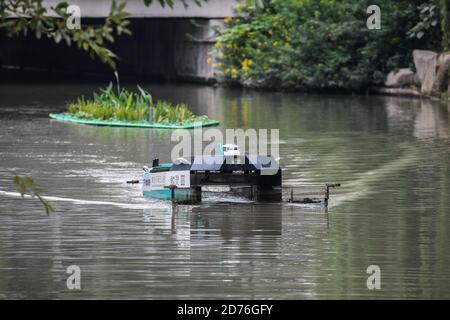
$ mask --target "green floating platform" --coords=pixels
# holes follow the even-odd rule
[[[185,124],[169,123],[150,123],[146,121],[134,122],[111,120],[90,119],[84,118],[80,118],[64,113],[58,114],[49,114],[50,118],[56,119],[58,120],[76,123],[92,125],[101,126],[126,127],[150,128],[171,129],[188,129],[203,126],[214,126],[219,124],[219,122],[215,120],[205,120],[183,123]]]

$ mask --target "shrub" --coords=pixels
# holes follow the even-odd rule
[[[369,30],[366,26],[368,15],[366,11],[371,2],[367,0],[356,1],[348,0],[271,0],[262,8],[253,6],[254,1],[248,1],[240,7],[242,17],[225,19],[228,27],[221,34],[216,45],[218,51],[216,65],[221,71],[225,80],[255,87],[306,89],[320,90],[325,89],[342,89],[356,91],[363,90],[369,86],[382,84],[386,74],[396,68],[412,66],[411,50],[417,47],[427,47],[427,38],[408,37],[407,33],[420,21],[417,5],[421,1],[391,0],[381,0],[377,3],[381,8],[382,30]]]

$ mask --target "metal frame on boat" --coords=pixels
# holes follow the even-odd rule
[[[201,201],[202,188],[214,186],[218,187],[228,186],[232,192],[242,193],[252,199],[260,201],[281,201],[282,196],[281,183],[281,169],[275,159],[270,156],[233,156],[220,155],[216,156],[195,156],[178,163],[160,165],[158,159],[154,160],[152,168],[144,168],[143,183],[143,196],[148,197],[170,200],[183,203],[195,203]]]
[[[237,147],[233,145],[225,145],[221,147],[223,154],[219,152],[214,156],[195,156],[187,158],[179,158],[172,164],[160,164],[158,159],[153,160],[152,168],[144,167],[142,196],[170,201],[175,203],[190,204],[202,202],[202,192],[227,192],[241,196],[257,201],[280,202],[284,200],[291,203],[322,203],[327,207],[331,188],[337,187],[341,184],[301,184],[282,186],[282,171],[277,160],[273,156],[249,155],[241,155]]]

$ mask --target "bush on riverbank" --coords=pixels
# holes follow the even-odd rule
[[[178,104],[174,105],[166,101],[160,100],[154,105],[152,97],[149,93],[138,86],[139,93],[130,92],[124,88],[117,93],[115,92],[112,83],[105,89],[101,89],[99,93],[94,92],[92,100],[85,100],[83,96],[75,102],[68,104],[67,113],[79,118],[107,120],[113,120],[137,122],[147,120],[149,107],[153,107],[153,121],[159,123],[182,123],[207,120],[207,116],[196,116],[191,112],[186,104]]]
[[[251,0],[239,8],[243,17],[226,19],[227,28],[220,36],[216,46],[219,51],[217,64],[226,81],[235,82],[254,87],[324,90],[339,89],[357,91],[365,89],[370,86],[382,84],[388,71],[412,65],[411,51],[416,47],[429,48],[430,37],[426,33],[416,37],[414,33],[407,33],[421,21],[418,5],[421,1],[400,0],[396,1],[381,0],[376,3],[381,7],[381,30],[369,30],[366,25],[368,15],[366,11],[371,2],[367,0],[356,1],[348,0],[275,0],[266,2],[264,7],[256,8]],[[435,34],[436,28],[431,28],[429,34]]]

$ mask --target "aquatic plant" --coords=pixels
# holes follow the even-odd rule
[[[138,94],[124,89],[119,89],[115,92],[112,82],[104,89],[102,89],[98,92],[94,92],[92,100],[87,100],[83,97],[79,98],[76,102],[69,103],[67,109],[67,113],[79,118],[126,121],[137,122],[147,120],[148,116],[149,108],[153,108],[153,122],[182,123],[200,121],[208,119],[206,116],[197,116],[192,113],[186,104],[173,104],[167,101],[159,100],[154,104],[151,94],[138,86]]]
[[[14,173],[13,181],[23,199],[27,195],[33,197],[37,197],[43,206],[47,214],[47,215],[51,213],[54,209],[51,203],[41,196],[42,190],[30,176],[20,176]]]
[[[187,122],[200,121],[208,118],[205,116],[196,116],[191,112],[186,104],[177,104],[173,105],[172,103],[162,100],[159,100],[154,107],[153,112],[153,122],[159,122],[180,123]]]

